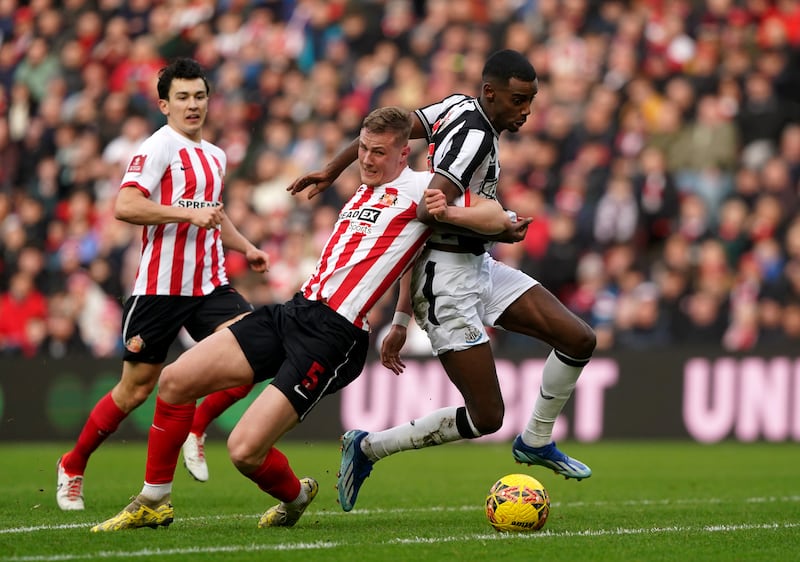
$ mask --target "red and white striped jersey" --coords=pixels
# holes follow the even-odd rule
[[[429,172],[419,172],[406,168],[394,181],[378,186],[361,185],[354,195],[343,207],[333,231],[325,245],[315,271],[300,290],[307,299],[321,301],[365,331],[369,330],[367,313],[413,262],[427,239],[431,230],[416,219],[416,209],[432,176]]]
[[[221,204],[226,161],[225,151],[206,141],[196,143],[188,139],[166,124],[144,141],[132,159],[121,182],[121,188],[132,187],[138,188],[151,200],[163,205],[196,208]],[[142,251],[132,295],[162,295],[203,296],[211,293],[216,287],[227,283],[220,229],[202,229],[187,222],[143,226]]]

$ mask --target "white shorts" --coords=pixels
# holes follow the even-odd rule
[[[478,256],[467,253],[456,253],[426,249],[415,262],[412,280],[412,297],[415,318],[420,327],[428,334],[435,356],[448,351],[463,350],[488,341],[485,325],[493,327],[502,313],[519,297],[539,282],[526,274],[494,259],[487,253]]]

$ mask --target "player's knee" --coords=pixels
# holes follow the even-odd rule
[[[137,407],[146,401],[152,392],[155,386],[145,385],[134,387],[131,397],[130,396],[133,408]]]
[[[230,459],[236,468],[243,474],[249,474],[258,469],[260,464],[256,458],[253,450],[242,441],[237,439],[232,434],[227,441],[227,446]]]
[[[191,397],[187,396],[189,388],[189,381],[185,380],[188,377],[181,377],[179,371],[173,366],[166,366],[162,372],[159,381],[159,396],[168,402],[173,403],[182,403],[188,401]]]
[[[504,409],[501,407],[483,412],[479,412],[474,415],[470,414],[473,424],[479,435],[488,435],[497,432],[502,426],[504,414]]]
[[[129,413],[145,402],[152,392],[155,386],[155,380],[151,385],[149,381],[135,383],[122,381],[116,386],[112,392],[114,401],[122,411]]]
[[[596,335],[593,329],[589,325],[582,321],[577,324],[576,328],[572,333],[563,347],[559,347],[559,350],[568,355],[577,359],[583,359],[591,357],[596,347]]]

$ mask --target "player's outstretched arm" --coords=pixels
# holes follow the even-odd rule
[[[343,149],[321,170],[310,172],[296,179],[286,188],[293,196],[311,186],[307,193],[308,199],[311,199],[329,187],[349,165],[356,161],[358,156],[359,138],[355,138],[348,146]],[[424,138],[426,134],[424,127],[418,116],[414,115],[410,139]]]
[[[311,186],[308,192],[308,199],[311,199],[329,187],[349,165],[357,159],[358,151],[359,139],[357,138],[341,151],[321,170],[308,173],[296,179],[286,188],[293,196]]]

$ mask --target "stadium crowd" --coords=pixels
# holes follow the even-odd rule
[[[228,272],[237,288],[254,304],[288,300],[310,272],[343,202],[359,181],[352,167],[321,197],[290,196],[285,189],[300,174],[320,167],[357,134],[362,119],[372,108],[392,104],[414,109],[456,92],[477,95],[483,62],[494,49],[511,48],[528,54],[539,75],[539,92],[526,126],[501,140],[500,200],[509,208],[534,219],[524,243],[495,245],[495,255],[538,279],[598,331],[598,350],[638,350],[692,344],[743,352],[757,345],[800,342],[800,220],[796,214],[800,179],[800,0],[427,0],[165,1],[149,0],[0,0],[0,356],[120,356],[121,305],[132,285],[141,229],[114,219],[113,202],[121,178],[139,143],[163,122],[154,98],[156,72],[175,56],[190,56],[204,64],[212,81],[212,101],[205,135],[228,152],[225,210],[245,236],[269,253],[273,264],[267,276],[254,275],[237,253],[227,257]],[[495,349],[512,353],[530,342],[498,332]],[[388,323],[394,303],[386,302],[371,319],[375,328]],[[412,144],[414,168],[425,167],[426,146]]]

